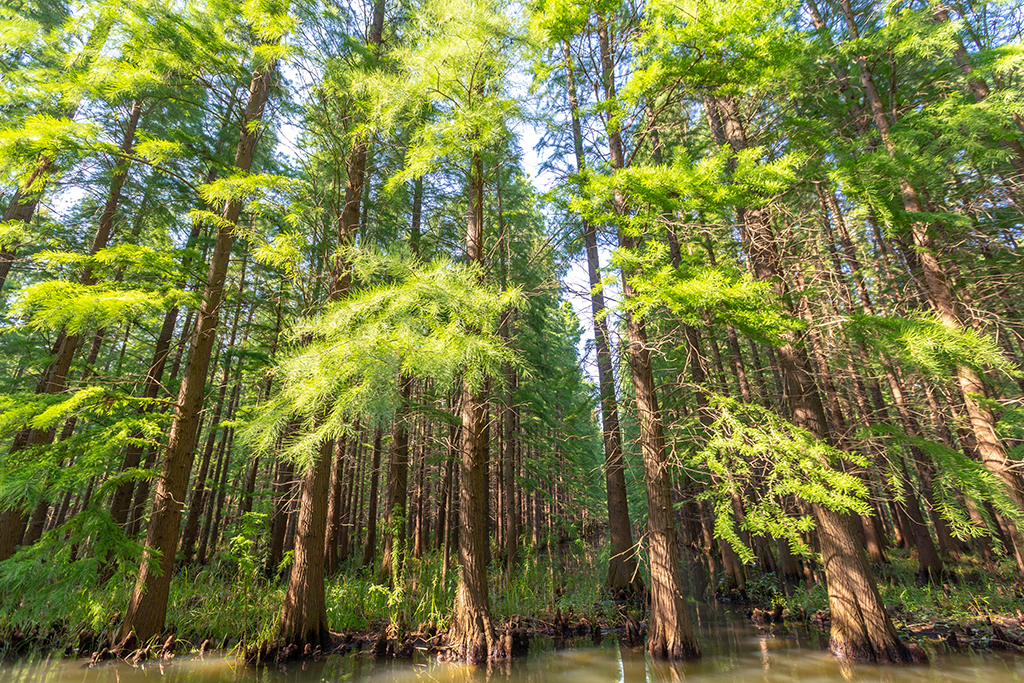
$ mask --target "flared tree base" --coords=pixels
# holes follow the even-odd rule
[[[695,640],[688,640],[670,639],[663,637],[658,637],[652,634],[648,641],[648,651],[652,659],[672,661],[680,661],[697,659],[702,656]]]
[[[473,664],[482,664],[487,662],[508,659],[511,655],[504,639],[497,637],[489,618],[478,615],[460,619],[453,627],[449,633],[448,649],[442,657],[445,661],[462,662]]]
[[[838,659],[879,664],[901,664],[924,663],[928,662],[927,654],[919,647],[913,645],[907,646],[901,640],[888,638],[873,641],[864,639],[845,639],[837,637],[834,633],[830,639],[829,648],[830,652]]]

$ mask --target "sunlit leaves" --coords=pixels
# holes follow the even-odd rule
[[[363,85],[373,94],[374,108],[380,115],[376,120],[386,124],[410,115],[416,121],[406,158],[405,168],[388,182],[391,188],[435,169],[442,160],[463,164],[473,154],[480,154],[508,134],[507,125],[520,106],[508,95],[508,77],[512,67],[509,58],[523,39],[521,27],[515,25],[510,15],[478,0],[434,0],[425,5],[417,15],[417,23],[408,36],[408,47],[396,50],[392,56],[398,68],[395,73],[365,81]]]
[[[257,261],[273,267],[280,268],[290,276],[298,275],[298,270],[303,254],[303,248],[307,246],[307,240],[303,235],[293,232],[283,232],[272,237],[269,241],[261,240],[253,247],[253,258]]]
[[[684,159],[670,166],[650,165],[634,165],[611,174],[589,174],[582,177],[579,189],[570,202],[570,207],[575,213],[596,224],[609,223],[617,225],[633,235],[643,234],[648,227],[679,211],[693,211],[715,207],[731,199],[732,191],[723,181],[727,155],[723,153],[705,157],[694,163]],[[615,204],[617,195],[623,200],[626,211],[618,211]]]
[[[757,281],[748,275],[730,272],[723,268],[689,267],[678,269],[666,264],[656,268],[638,267],[630,269],[640,274],[631,279],[637,297],[629,303],[639,315],[646,315],[660,307],[666,307],[679,321],[695,326],[703,326],[708,320],[721,324],[731,324],[748,336],[772,344],[781,344],[789,333],[802,329],[802,322],[787,314],[774,294],[770,283]],[[629,258],[627,254],[620,254],[619,258]]]
[[[156,165],[169,161],[182,155],[185,150],[181,142],[151,138],[143,132],[134,143],[134,154]]]
[[[933,488],[942,505],[941,513],[950,522],[955,533],[963,539],[987,534],[985,530],[964,519],[962,503],[950,492],[959,490],[978,503],[979,510],[984,510],[984,503],[990,504],[1002,514],[1020,524],[1024,523],[1024,512],[1015,505],[1005,483],[981,463],[970,458],[962,452],[932,440],[909,435],[892,425],[879,424],[863,431],[862,436],[879,439],[893,448],[914,448],[923,453],[938,466],[937,475],[940,484]],[[911,490],[902,495],[915,495]],[[902,468],[892,468],[897,471]]]
[[[99,134],[96,126],[47,115],[35,115],[25,120],[19,127],[0,130],[0,169],[13,174],[20,180],[24,180],[27,173],[35,169],[39,162],[40,157],[59,159],[73,158],[82,153]]]
[[[883,353],[899,359],[932,377],[947,378],[953,375],[958,366],[967,366],[984,373],[986,368],[996,369],[1012,376],[1019,374],[1014,364],[1008,360],[992,339],[968,327],[954,328],[939,321],[933,314],[920,313],[903,317],[892,317],[853,315],[847,327],[859,340]]]
[[[868,488],[860,477],[845,470],[849,465],[866,466],[866,461],[860,456],[835,449],[767,409],[720,395],[710,394],[708,409],[715,417],[706,446],[689,459],[689,464],[710,474],[709,482],[700,497],[712,502],[717,511],[716,534],[730,543],[746,562],[754,561],[753,552],[740,541],[731,507],[734,497],[743,500],[743,528],[753,534],[788,540],[794,551],[804,554],[812,553],[800,535],[814,526],[810,518],[793,508],[794,498],[839,512],[870,515],[871,508],[867,501]]]
[[[713,92],[731,92],[741,83],[759,87],[768,86],[788,70],[803,48],[799,35],[792,30],[789,16],[794,6],[790,2],[774,0],[688,2],[677,0],[656,0],[648,6],[643,29],[638,38],[638,60],[634,81],[623,90],[623,96],[635,99],[642,97],[642,93],[662,89],[680,78]]]
[[[62,280],[49,280],[21,289],[12,306],[12,315],[25,321],[25,325],[33,329],[58,331],[63,329],[72,334],[78,334],[87,330],[140,320],[161,313],[187,295],[179,291],[161,293],[112,285],[101,285],[89,286]]]
[[[382,419],[394,412],[400,401],[399,376],[432,381],[439,388],[456,385],[460,378],[479,388],[487,378],[500,380],[502,365],[517,360],[495,334],[499,314],[520,304],[521,296],[517,289],[501,293],[480,283],[477,270],[445,261],[424,265],[413,259],[384,258],[355,250],[346,255],[357,273],[372,283],[333,305],[321,315],[308,318],[292,328],[293,351],[280,362],[274,372],[281,380],[281,389],[270,408],[256,419],[251,429],[254,444],[261,449],[271,448],[279,431],[297,419],[307,428],[287,448],[293,458],[313,457],[325,437],[338,433],[359,415],[379,415]]]
[[[0,248],[9,249],[23,242],[28,238],[29,234],[23,221],[9,221],[5,222],[0,222]]]

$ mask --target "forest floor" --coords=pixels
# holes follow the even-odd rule
[[[920,583],[914,579],[915,560],[891,551],[889,564],[875,568],[882,596],[901,635],[907,642],[949,649],[1006,650],[1024,654],[1024,583],[1018,579],[1011,561],[985,569],[966,560],[953,564],[942,584]],[[577,547],[553,560],[528,556],[515,574],[492,574],[492,608],[498,630],[569,645],[611,637],[633,646],[643,643],[644,616],[636,604],[619,604],[605,596],[602,583],[606,557],[590,548]],[[401,657],[442,651],[448,608],[454,598],[456,571],[442,571],[437,557],[410,561],[400,590],[389,589],[381,578],[351,569],[331,579],[327,587],[328,625],[336,639],[331,651],[363,650],[380,657]],[[166,631],[151,648],[150,657],[190,652],[246,650],[259,643],[271,642],[284,595],[283,581],[241,575],[234,564],[224,559],[199,569],[183,568],[174,576]],[[110,646],[133,583],[127,571],[94,591],[56,584],[44,595],[24,596],[16,606],[0,598],[0,660],[48,654],[102,659],[114,656]],[[824,587],[784,586],[774,575],[754,573],[746,594],[714,594],[713,585],[694,601],[717,599],[746,614],[758,628],[776,633],[789,628],[829,628],[828,602]],[[291,652],[290,657],[313,653]]]
[[[1019,577],[1011,559],[993,567],[981,567],[970,558],[948,563],[942,582],[928,583],[915,579],[916,558],[900,551],[889,551],[889,564],[874,567],[883,600],[898,632],[905,642],[955,651],[970,649],[982,651],[1001,650],[1024,654],[1024,582]],[[809,590],[805,587],[781,587],[774,575],[756,577],[745,600],[737,594],[718,595],[719,599],[743,605],[747,615],[759,629],[772,630],[781,625],[805,624],[828,634],[830,619],[827,596],[823,585],[815,585]]]

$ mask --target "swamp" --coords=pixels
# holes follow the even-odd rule
[[[161,675],[183,680],[378,679],[838,680],[941,681],[1020,678],[1024,639],[1024,267],[1018,249],[1024,229],[1024,14],[1020,0],[528,0],[0,0],[0,588],[0,681],[115,681]]]

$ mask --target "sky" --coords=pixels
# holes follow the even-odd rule
[[[596,386],[598,382],[597,366],[593,343],[594,337],[594,325],[591,310],[590,288],[585,255],[582,253],[573,260],[562,281],[564,291],[580,322],[583,332],[577,348],[579,361],[584,372]],[[531,121],[523,121],[518,128],[520,146],[523,151],[523,165],[535,188],[541,193],[551,190],[556,181],[554,173],[541,171],[546,154],[543,148],[537,149],[542,133]],[[600,258],[602,265],[606,266],[610,259],[610,253],[605,249],[601,249]],[[616,297],[614,292],[608,292],[608,303],[613,306]],[[614,336],[615,330],[609,331]]]

